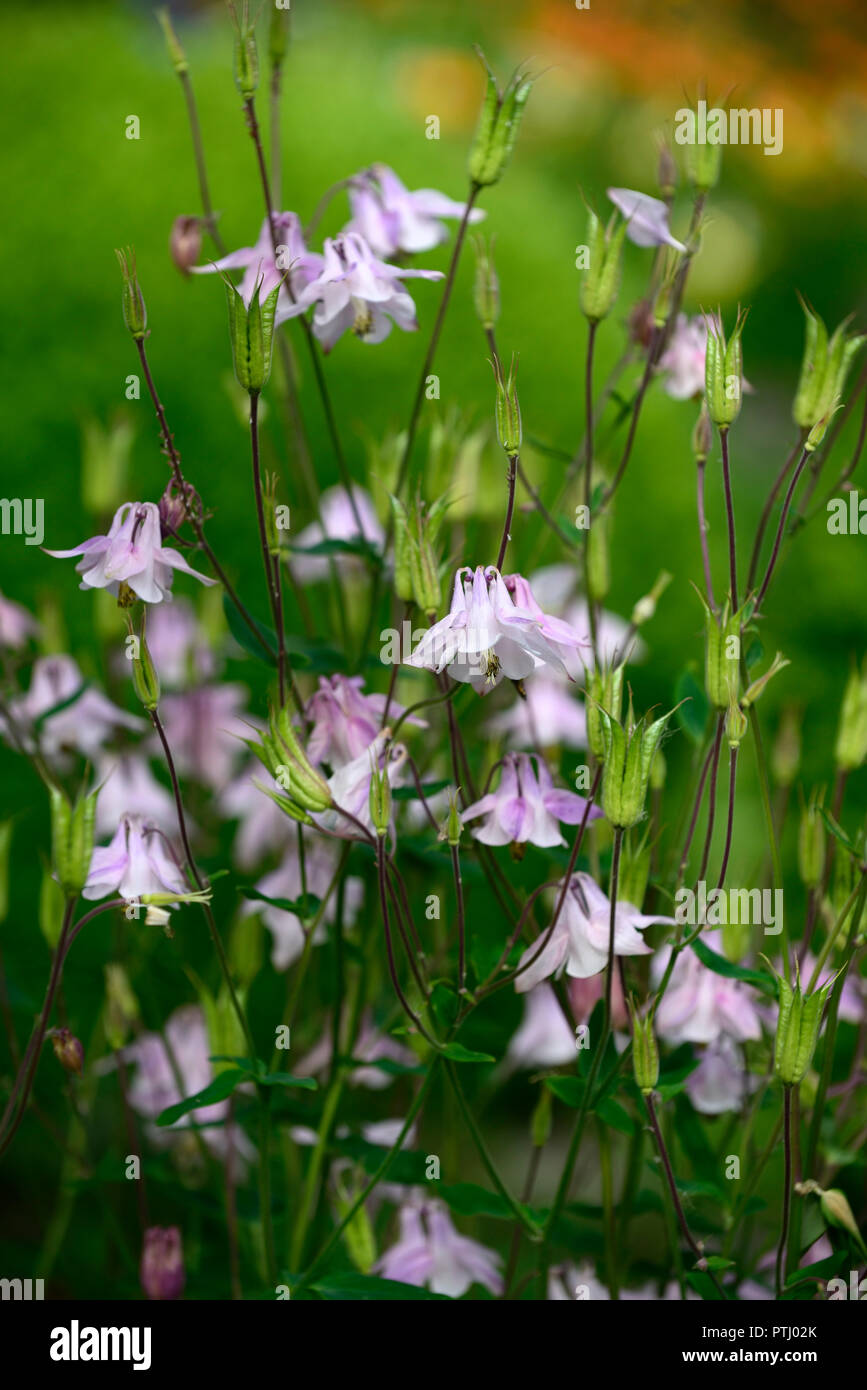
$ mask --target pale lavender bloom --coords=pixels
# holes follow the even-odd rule
[[[658,1035],[673,1043],[689,1042],[714,1043],[723,1033],[739,1041],[756,1040],[761,1036],[760,1017],[748,987],[743,982],[722,976],[703,965],[693,951],[685,950],[680,953],[674,965],[667,989],[656,1009],[655,1018]],[[655,955],[651,968],[652,979],[658,984],[664,973],[672,947],[662,947]]]
[[[66,654],[38,658],[34,663],[30,687],[26,694],[10,702],[9,709],[13,731],[0,716],[0,731],[14,745],[16,732],[28,750],[34,749],[33,726],[37,720],[81,690],[79,697],[44,720],[39,729],[39,748],[50,761],[68,750],[76,750],[88,758],[93,758],[112,734],[119,728],[141,730],[145,722],[115,705],[104,695],[88,686],[75,660]]]
[[[523,748],[528,746],[546,748],[561,745],[575,749],[587,747],[586,714],[583,703],[559,681],[542,671],[527,686],[524,700],[516,697],[507,709],[497,714],[488,722],[487,727],[493,734],[505,736],[512,747]]]
[[[462,567],[456,572],[450,614],[429,628],[408,660],[409,665],[430,668],[438,673],[447,668],[452,679],[469,684],[483,696],[504,677],[519,681],[545,665],[565,671],[562,652],[581,647],[585,640],[567,624],[544,613],[534,602],[532,609],[523,607],[513,598],[501,574],[493,567]],[[520,576],[509,576],[513,587],[526,599],[529,588]]]
[[[665,202],[634,190],[619,188],[608,188],[607,195],[627,221],[627,235],[632,242],[640,247],[657,247],[665,244],[681,252],[687,251],[685,245],[672,236],[669,226],[669,209]]]
[[[518,968],[535,957],[534,963],[516,977],[515,990],[524,993],[551,976],[557,977],[565,969],[567,975],[580,979],[590,978],[606,968],[608,959],[610,900],[588,874],[582,872],[572,876],[556,927],[547,944],[540,952],[538,939],[522,955]],[[618,900],[615,911],[614,953],[621,956],[651,953],[639,934],[654,923],[673,923],[674,918],[640,913],[632,904]]]
[[[557,822],[573,825],[581,823],[587,809],[587,801],[577,794],[555,788],[550,772],[545,761],[537,756],[535,772],[532,754],[508,754],[504,757],[498,790],[483,797],[466,808],[460,815],[465,823],[480,816],[484,817],[483,823],[471,832],[480,842],[490,845],[528,842],[544,848],[565,844]],[[587,820],[599,818],[602,813],[598,807],[591,806]]]
[[[381,1257],[372,1268],[383,1277],[419,1287],[427,1287],[433,1292],[459,1299],[474,1283],[480,1283],[496,1296],[502,1292],[503,1282],[499,1269],[502,1260],[499,1255],[471,1239],[461,1236],[454,1226],[445,1206],[437,1200],[403,1204],[399,1212],[400,1238]]]
[[[564,1016],[553,990],[548,984],[542,984],[532,989],[526,994],[523,1019],[510,1041],[506,1056],[507,1069],[529,1069],[558,1067],[576,1059],[576,1035]]]
[[[363,677],[348,677],[337,674],[330,677],[319,677],[319,688],[306,702],[306,714],[313,726],[307,746],[307,755],[313,763],[326,763],[336,768],[352,761],[367,749],[380,732],[387,698],[383,693],[363,693]],[[392,699],[389,705],[389,715],[398,719],[404,709]],[[424,727],[426,722],[412,715],[407,722]]]
[[[337,770],[328,780],[335,806],[347,812],[372,832],[373,828],[369,805],[370,784],[373,764],[381,771],[387,771],[389,784],[393,787],[402,780],[407,751],[403,744],[389,744],[390,732],[387,728],[356,758]],[[334,808],[314,815],[313,819],[324,828],[344,837],[355,838],[359,835],[358,828]]]
[[[436,190],[422,189],[410,192],[391,168],[379,162],[355,177],[349,186],[349,199],[353,217],[346,231],[361,233],[376,256],[387,258],[399,253],[413,254],[430,250],[447,238],[448,232],[441,218],[463,218],[467,208],[464,203],[456,202]],[[486,217],[484,211],[474,208],[468,219],[470,223],[476,223]]]
[[[442,279],[441,271],[416,270],[390,265],[377,258],[364,238],[356,232],[346,232],[324,242],[323,266],[319,274],[299,293],[290,315],[298,314],[315,304],[312,325],[314,334],[327,354],[344,332],[350,330],[365,343],[378,344],[389,335],[393,322],[408,332],[418,328],[414,302],[401,283],[404,278]]]
[[[675,400],[686,400],[703,394],[705,387],[705,365],[707,341],[707,323],[700,315],[691,319],[686,314],[680,313],[664,354],[660,357],[659,367],[666,375],[663,385],[667,394]]]
[[[551,1267],[548,1274],[547,1295],[548,1301],[610,1301],[610,1291],[597,1277],[592,1262],[586,1261],[579,1265],[569,1263]]]
[[[702,1114],[719,1114],[740,1109],[757,1079],[750,1076],[745,1068],[742,1050],[730,1035],[723,1033],[703,1051],[699,1065],[687,1078],[686,1087],[692,1106]]]
[[[281,849],[286,845],[289,831],[286,815],[275,802],[255,784],[263,779],[262,766],[258,762],[248,767],[225,787],[219,798],[220,811],[229,819],[236,819],[240,822],[233,846],[234,860],[241,869],[250,870],[270,853]]]
[[[417,1066],[418,1059],[414,1053],[395,1039],[376,1029],[369,1011],[363,1016],[357,1039],[353,1049],[353,1058],[371,1063],[380,1060],[389,1060],[407,1066]],[[326,1069],[331,1063],[333,1038],[330,1024],[324,1031],[321,1039],[297,1066],[298,1074],[304,1076],[314,1076]],[[346,1073],[349,1084],[375,1090],[385,1089],[394,1082],[395,1076],[373,1065],[354,1068]]]
[[[300,918],[289,910],[251,899],[243,909],[244,915],[259,914],[273,936],[271,962],[274,969],[281,972],[286,969],[302,954],[305,938]],[[296,832],[284,817],[286,852],[282,863],[256,883],[256,890],[267,898],[296,902],[302,897],[303,884]],[[306,885],[308,894],[324,900],[334,877],[340,855],[333,842],[304,831]],[[352,926],[363,902],[364,888],[361,880],[351,876],[345,883],[344,911],[346,924]],[[335,919],[336,899],[333,893],[324,910],[314,938],[314,944],[320,944],[326,937],[326,926]]]
[[[210,1057],[212,1050],[203,1011],[196,1005],[183,1005],[170,1016],[164,1028],[171,1056],[162,1037],[157,1033],[145,1033],[123,1051],[124,1060],[135,1064],[135,1072],[128,1086],[128,1103],[147,1120],[154,1121],[164,1109],[204,1089],[215,1078]],[[168,1127],[147,1126],[148,1135],[155,1145],[162,1147],[176,1143],[181,1133],[194,1125],[207,1126],[198,1131],[206,1145],[218,1157],[223,1159],[231,1148],[237,1162],[235,1180],[243,1184],[246,1163],[256,1158],[256,1151],[241,1128],[236,1123],[226,1124],[231,1102],[223,1100],[190,1112]],[[180,1091],[171,1058],[176,1063],[182,1085]]]
[[[167,833],[173,833],[177,826],[177,813],[172,795],[153,775],[146,759],[136,754],[102,754],[96,762],[96,778],[99,788],[96,809],[95,828],[98,835],[113,834],[123,815],[132,809],[149,824]]]
[[[97,900],[115,894],[130,902],[148,894],[176,893],[181,896],[191,892],[182,870],[162,832],[139,815],[125,813],[110,844],[93,848],[87,881],[82,891],[84,899]]]
[[[263,221],[256,246],[239,249],[207,265],[191,267],[193,273],[206,274],[243,268],[245,272],[238,287],[245,304],[249,307],[256,285],[260,284],[260,301],[264,301],[285,274],[289,288],[284,287],[279,294],[276,320],[278,324],[294,314],[292,296],[296,298],[320,273],[324,264],[322,255],[309,252],[306,248],[297,214],[288,211],[274,214],[274,221],[279,260],[275,258],[273,241],[267,218]]]
[[[250,736],[250,723],[239,717],[247,698],[247,689],[239,684],[199,685],[183,693],[166,694],[161,699],[160,712],[166,736],[180,776],[190,776],[216,791],[222,790],[231,779],[244,748],[241,739]]]
[[[181,687],[213,676],[216,665],[213,653],[205,641],[192,604],[184,599],[168,605],[158,606],[149,616],[147,626],[147,644],[163,689]]]
[[[122,581],[143,601],[154,604],[170,600],[174,570],[179,570],[210,586],[216,582],[192,569],[177,550],[162,545],[159,511],[155,503],[126,502],[116,512],[107,535],[94,537],[71,549],[45,551],[52,556],[60,559],[82,554],[83,560],[75,567],[82,576],[81,588],[107,588],[116,595]]]
[[[0,649],[18,649],[24,646],[29,637],[39,635],[39,625],[29,612],[22,606],[0,594]]]
[[[295,541],[296,549],[292,556],[292,568],[297,580],[304,584],[327,580],[330,572],[330,561],[336,564],[341,573],[354,574],[362,571],[362,562],[354,555],[338,554],[331,557],[302,554],[303,550],[329,540],[354,541],[363,539],[381,551],[385,540],[385,534],[379,521],[372,498],[363,488],[352,485],[353,506],[348,491],[341,486],[332,487],[323,493],[320,500],[321,521],[314,522],[302,529]]]
[[[597,620],[597,647],[602,665],[625,661],[632,662],[643,660],[646,648],[640,638],[630,632],[629,624],[615,614],[602,609]],[[568,609],[566,616],[569,624],[583,631],[588,621],[588,610],[586,600],[580,599]],[[592,647],[582,648],[581,659],[587,671],[594,669],[594,657]]]

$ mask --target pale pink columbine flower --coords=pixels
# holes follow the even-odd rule
[[[547,931],[523,953],[518,968],[533,959],[534,963],[517,976],[514,986],[518,992],[526,992],[545,979],[565,971],[568,976],[584,979],[597,975],[607,967],[608,957],[610,906],[609,899],[588,874],[581,872],[571,877],[557,925],[547,944],[540,951],[540,940],[547,936]],[[654,923],[673,923],[675,919],[654,914],[644,915],[628,902],[617,901],[615,913],[614,953],[619,956],[651,954],[639,933]],[[558,899],[562,884],[556,889]]]
[[[159,605],[147,619],[147,644],[163,689],[184,687],[190,684],[213,676],[216,666],[215,658],[204,637],[193,606],[185,598],[168,605]]]
[[[686,1089],[693,1107],[702,1114],[718,1114],[739,1110],[759,1079],[750,1076],[745,1067],[742,1050],[729,1034],[723,1033],[703,1050],[699,1065],[686,1079]]]
[[[406,1203],[399,1212],[400,1234],[398,1241],[385,1252],[372,1268],[386,1278],[419,1287],[428,1287],[432,1292],[458,1299],[476,1282],[497,1296],[503,1291],[503,1280],[499,1270],[501,1259],[499,1255],[471,1239],[461,1236],[454,1226],[446,1208],[441,1202],[435,1200]]]
[[[238,287],[245,304],[249,306],[256,284],[260,284],[260,301],[264,300],[285,275],[287,286],[279,293],[276,322],[280,323],[294,314],[292,296],[297,297],[320,273],[323,267],[323,256],[307,251],[297,214],[289,211],[274,214],[274,225],[278,254],[275,259],[274,244],[267,217],[263,222],[257,242],[253,247],[242,248],[206,265],[191,267],[193,274],[206,274],[243,268],[245,272]]]
[[[373,830],[369,804],[370,783],[374,764],[381,772],[386,770],[390,786],[399,785],[404,775],[407,750],[403,744],[390,744],[390,730],[384,729],[360,755],[334,772],[328,780],[335,806],[349,813],[369,831]],[[355,838],[359,835],[358,827],[335,809],[330,809],[312,816],[318,825],[343,837]]]
[[[40,720],[38,739],[40,751],[50,760],[61,758],[67,750],[74,750],[91,759],[120,727],[137,731],[144,727],[144,721],[129,714],[87,684],[75,660],[67,655],[39,657],[34,663],[30,686],[26,694],[11,701],[9,707],[12,730],[0,716],[0,731],[7,740],[15,744],[17,735],[29,751],[35,747],[34,724]],[[66,701],[72,702],[46,718],[42,717]],[[71,698],[80,691],[78,698]]]
[[[681,312],[678,317],[664,354],[660,357],[659,368],[665,375],[663,388],[672,399],[684,400],[702,395],[705,389],[705,365],[707,341],[707,324],[701,316],[690,318]]]
[[[177,825],[177,814],[172,794],[154,776],[146,759],[138,754],[109,754],[99,756],[96,763],[96,781],[99,787],[96,808],[95,828],[98,835],[113,834],[130,805],[149,824],[167,833],[174,833]]]
[[[586,1261],[579,1265],[568,1263],[551,1267],[548,1274],[547,1297],[548,1301],[610,1301],[610,1291],[597,1277],[592,1262]]]
[[[576,598],[577,576],[574,565],[556,564],[537,570],[529,580],[536,602],[547,612],[563,615],[568,625],[577,632],[587,634],[590,630],[588,607],[585,598]],[[627,642],[630,626],[618,615],[603,609],[597,615],[596,638],[600,659],[605,664],[615,660],[635,662],[643,659],[646,653],[644,643],[633,633]],[[583,668],[592,669],[594,659],[591,645],[588,643],[581,648],[580,662],[565,660],[570,675],[583,677]]]
[[[571,1007],[576,1023],[580,1024],[589,1021],[595,1006],[602,999],[604,989],[603,978],[601,973],[588,978],[573,978],[568,981],[567,991]],[[629,1016],[620,978],[619,972],[615,972],[611,990],[612,1028],[619,1030],[625,1029],[629,1023]]]
[[[739,1041],[756,1040],[761,1037],[760,1017],[748,986],[742,982],[720,975],[706,967],[691,950],[683,950],[677,958],[666,990],[655,1011],[655,1021],[658,1035],[673,1043],[689,1042],[706,1043],[714,1042],[724,1033]],[[664,974],[672,947],[662,947],[655,955],[651,968],[651,977],[657,985]]]
[[[376,256],[388,258],[399,253],[414,254],[430,250],[449,237],[441,218],[464,218],[466,206],[433,189],[408,190],[394,171],[384,164],[377,163],[352,179],[348,192],[353,219],[346,230],[361,233]],[[467,220],[476,224],[486,216],[483,210],[474,209]]]
[[[517,748],[535,747],[550,748],[559,745],[574,749],[587,748],[586,715],[583,703],[573,692],[573,688],[564,688],[563,683],[542,671],[526,686],[525,699],[514,699],[507,709],[495,715],[486,726],[492,734],[505,736],[510,746]]]
[[[305,941],[304,929],[296,912],[251,898],[242,910],[245,916],[259,914],[273,937],[271,962],[276,971],[286,970],[302,953]],[[280,865],[256,882],[256,890],[266,898],[296,903],[301,899],[304,889],[297,839],[294,829],[284,818],[285,855]],[[337,869],[339,854],[334,842],[304,831],[306,889],[308,894],[324,901]],[[352,926],[363,902],[364,890],[362,880],[350,876],[345,883],[344,911],[346,924]],[[326,926],[334,920],[336,898],[333,892],[325,907],[313,943],[319,944],[326,939]]]
[[[148,894],[177,893],[182,896],[191,892],[183,873],[163,833],[138,814],[124,814],[109,846],[95,847],[92,854],[87,881],[82,891],[84,899],[95,901],[115,893],[129,902]]]
[[[107,535],[94,537],[71,549],[45,551],[54,557],[63,558],[79,555],[83,557],[76,569],[82,576],[81,588],[107,588],[116,595],[123,581],[143,601],[154,604],[170,600],[174,569],[188,574],[209,586],[216,582],[192,569],[177,550],[162,545],[159,510],[155,503],[126,502],[116,511]]]
[[[498,790],[484,796],[466,808],[460,815],[465,823],[482,816],[484,820],[472,833],[480,842],[490,845],[505,845],[513,842],[530,843],[544,848],[565,844],[557,822],[573,825],[579,824],[587,811],[587,801],[577,794],[555,788],[551,774],[543,758],[535,757],[526,753],[517,753],[504,756]],[[603,812],[592,805],[587,816],[588,821],[599,818]]]
[[[0,592],[0,649],[19,649],[25,645],[29,637],[39,635],[39,625],[29,612],[21,605],[5,597]]]
[[[665,202],[635,190],[620,188],[608,188],[607,195],[627,221],[627,236],[637,246],[646,248],[667,245],[681,252],[687,251],[685,245],[672,236],[669,225],[669,209]]]
[[[522,1022],[510,1040],[505,1060],[507,1070],[544,1068],[561,1066],[576,1059],[576,1034],[563,1014],[553,989],[546,983],[527,991]]]
[[[167,739],[172,750],[177,769],[182,776],[190,776],[216,791],[222,790],[233,776],[240,756],[245,751],[241,739],[250,736],[250,723],[240,717],[249,693],[242,684],[199,685],[185,692],[164,694],[160,703],[160,712]]]
[[[548,616],[536,604],[533,610],[520,606],[495,567],[462,567],[456,572],[450,614],[429,628],[408,660],[408,664],[440,672],[445,668],[454,680],[469,684],[482,695],[505,678],[519,680],[548,665],[565,672],[562,652],[569,647],[577,650],[585,640],[568,625]],[[520,576],[509,577],[514,583]]]
[[[373,501],[369,494],[359,486],[352,485],[352,501],[347,490],[339,485],[324,491],[320,500],[321,521],[314,522],[301,530],[296,538],[292,559],[292,569],[297,580],[304,584],[328,580],[331,562],[343,573],[348,575],[363,572],[362,563],[357,556],[339,553],[330,557],[304,554],[305,548],[316,546],[326,540],[355,541],[360,539],[368,542],[379,551],[384,546],[385,534],[378,518]]]
[[[128,1100],[131,1107],[148,1121],[154,1121],[164,1109],[202,1090],[214,1080],[214,1072],[210,1057],[212,1050],[204,1014],[197,1005],[184,1005],[172,1013],[165,1025],[165,1040],[157,1033],[144,1033],[121,1053],[125,1061],[134,1064],[135,1070],[128,1087]],[[193,1126],[203,1126],[198,1131],[209,1150],[219,1158],[224,1158],[231,1150],[236,1161],[234,1180],[241,1185],[244,1180],[246,1164],[256,1158],[256,1151],[239,1125],[227,1122],[231,1103],[225,1100],[192,1111],[167,1128],[147,1124],[148,1137],[158,1147],[172,1146]],[[175,1072],[175,1065],[180,1076],[181,1090]]]
[[[412,331],[418,327],[414,302],[401,283],[404,278],[442,279],[442,272],[392,266],[377,258],[364,238],[356,232],[346,232],[324,242],[323,266],[319,274],[299,294],[289,316],[300,313],[315,304],[312,325],[314,334],[327,354],[343,333],[350,330],[363,342],[373,344],[381,342],[389,335],[393,322],[403,330]]]
[[[363,1016],[356,1041],[352,1052],[353,1058],[371,1063],[387,1060],[406,1066],[416,1066],[418,1061],[415,1054],[396,1039],[378,1030],[374,1024],[371,1014],[368,1010]],[[330,1023],[325,1029],[320,1040],[298,1065],[298,1074],[302,1076],[314,1076],[324,1071],[331,1063],[333,1052],[332,1029]],[[372,1065],[351,1068],[347,1073],[347,1080],[350,1085],[376,1090],[385,1089],[395,1081],[395,1075]],[[401,1125],[398,1121],[398,1133]]]
[[[337,674],[330,677],[319,677],[319,689],[306,702],[306,714],[313,726],[307,746],[307,756],[314,763],[324,762],[335,768],[352,761],[367,749],[381,730],[387,697],[382,693],[363,693],[363,677],[349,677]],[[399,718],[404,709],[392,699],[388,707],[390,717]],[[426,722],[412,715],[407,722],[423,727]]]
[[[270,853],[284,848],[287,843],[287,819],[280,807],[255,784],[263,778],[263,767],[257,761],[243,770],[240,775],[228,784],[219,796],[219,807],[225,817],[239,822],[233,845],[234,862],[243,870],[250,870]]]

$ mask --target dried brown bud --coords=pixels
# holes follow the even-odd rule
[[[175,265],[182,274],[188,275],[191,267],[197,264],[201,251],[203,222],[198,216],[179,215],[173,222],[169,240],[169,246],[171,257]]]

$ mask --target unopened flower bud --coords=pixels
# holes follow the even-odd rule
[[[801,304],[805,314],[805,344],[798,387],[793,405],[793,419],[800,429],[812,431],[806,447],[815,449],[843,392],[851,363],[867,339],[863,336],[851,336],[847,333],[848,319],[839,324],[829,339],[824,322],[806,301],[801,298]],[[810,445],[813,429],[821,427],[821,435]]]
[[[141,289],[137,277],[135,252],[131,247],[125,251],[115,250],[122,276],[122,306],[124,321],[127,328],[135,340],[142,340],[147,334],[147,313]]]
[[[729,748],[733,750],[739,747],[748,730],[748,717],[733,694],[725,717],[725,733]]]
[[[667,200],[673,197],[677,183],[677,167],[668,143],[661,143],[659,151],[659,157],[657,169],[657,178],[659,190],[663,199]]]
[[[631,620],[632,626],[638,628],[654,616],[659,599],[672,580],[671,573],[663,571],[657,578],[650,592],[637,601],[632,611]]]
[[[705,659],[705,687],[711,703],[718,711],[727,710],[733,698],[737,698],[739,687],[740,635],[744,608],[731,615],[727,603],[718,617],[700,595],[705,610],[706,630]]]
[[[770,681],[774,676],[791,664],[789,660],[783,656],[781,652],[777,652],[769,668],[760,676],[750,684],[742,699],[743,708],[748,708],[759,698]]]
[[[697,463],[704,463],[710,452],[713,440],[712,428],[706,402],[703,398],[697,421],[692,434],[692,448],[694,457]]]
[[[840,1189],[820,1190],[820,1206],[822,1214],[829,1225],[845,1230],[851,1235],[862,1254],[867,1258],[867,1249],[846,1194]]]
[[[463,823],[458,808],[457,790],[450,793],[449,804],[449,812],[440,829],[438,838],[448,843],[450,847],[457,847],[460,843]]]
[[[80,1077],[82,1073],[84,1058],[84,1049],[79,1039],[72,1034],[68,1028],[63,1027],[51,1030],[51,1038],[54,1055],[66,1071]]]
[[[199,217],[188,215],[179,215],[173,222],[169,240],[170,255],[177,269],[184,275],[189,275],[191,267],[197,264],[201,252],[203,220]]]
[[[705,194],[717,185],[721,171],[722,145],[709,143],[705,137],[707,131],[698,129],[707,114],[707,102],[702,98],[698,112],[688,112],[689,121],[686,130],[686,168],[689,179],[698,193]],[[676,138],[680,140],[681,136],[679,131]]]
[[[471,182],[480,187],[492,185],[500,179],[513,150],[524,109],[532,87],[532,81],[521,68],[516,72],[502,92],[481,50],[477,50],[486,71],[486,90],[476,134],[470,151],[468,169]]]
[[[179,1298],[185,1286],[185,1275],[180,1229],[176,1227],[152,1227],[145,1230],[140,1269],[141,1286],[149,1300],[168,1301]]]
[[[588,601],[601,603],[607,595],[610,587],[610,568],[608,538],[608,513],[599,510],[591,522],[586,538],[585,557],[585,585]]]
[[[132,674],[134,690],[144,709],[150,713],[158,708],[161,692],[159,677],[152,660],[145,636],[145,625],[143,620],[141,636],[137,636],[133,631],[131,622],[129,626],[129,634],[132,641]]]

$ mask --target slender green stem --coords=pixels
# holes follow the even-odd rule
[[[779,1301],[782,1292],[785,1256],[791,1215],[792,1187],[792,1088],[788,1085],[784,1085],[783,1129],[784,1149],[784,1174],[782,1220],[780,1238],[776,1257],[775,1278],[776,1297]]]

